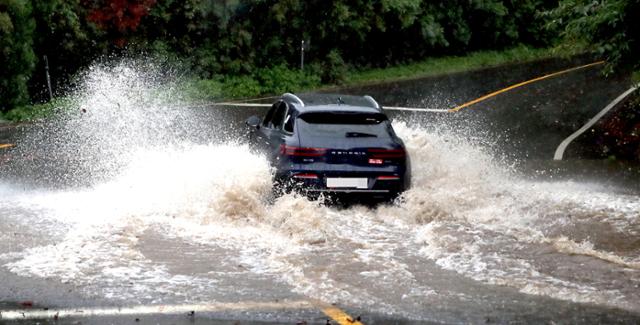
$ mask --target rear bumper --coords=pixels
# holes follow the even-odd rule
[[[381,194],[390,193],[393,191],[389,190],[380,190],[358,189],[341,189],[337,188],[319,189],[310,188],[304,190],[308,192],[323,193],[363,193],[361,194],[370,193]]]
[[[377,166],[364,166],[345,164],[328,164],[324,163],[292,164],[281,161],[276,169],[275,180],[278,187],[285,191],[293,190],[311,195],[325,194],[339,194],[376,197],[394,197],[410,187],[411,175],[410,163],[407,156],[406,164]],[[357,187],[328,187],[327,178],[366,178],[366,188],[360,180]],[[336,182],[331,181],[332,185]],[[301,178],[300,175],[306,176]]]
[[[281,174],[276,177],[277,184],[281,186],[287,191],[293,190],[304,193],[336,193],[372,195],[376,196],[381,195],[395,196],[407,189],[410,182],[409,175],[405,174],[401,175],[388,173],[314,173],[318,178],[307,178],[301,179],[295,177],[301,173],[301,171],[292,171]],[[331,177],[350,178],[367,178],[367,188],[345,187],[327,187],[327,178]],[[386,177],[393,176],[398,179],[380,179],[381,176]],[[304,171],[307,175],[310,171]]]

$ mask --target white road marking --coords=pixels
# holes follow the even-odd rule
[[[610,103],[602,110],[597,114],[578,130],[562,141],[556,150],[554,156],[554,160],[562,160],[564,152],[567,146],[575,139],[596,123],[603,116],[625,98],[634,91],[638,88],[638,85],[632,87],[623,93]]]
[[[163,305],[152,305],[128,307],[113,307],[109,308],[99,307],[75,308],[63,309],[51,309],[47,310],[39,309],[30,309],[0,310],[0,320],[41,319],[76,317],[109,316],[146,315],[153,315],[157,314],[170,315],[210,312],[233,311],[246,311],[251,310],[260,311],[313,309],[318,307],[308,301],[302,300],[300,301],[262,302],[215,303],[203,304]]]
[[[216,103],[213,105],[218,106],[222,106],[241,107],[270,107],[274,104],[270,104],[250,103],[227,103],[221,102],[223,103]]]
[[[451,110],[445,109],[434,109],[424,108],[404,107],[391,107],[383,106],[383,109],[386,110],[407,111],[425,112],[442,113],[449,113],[450,111]]]

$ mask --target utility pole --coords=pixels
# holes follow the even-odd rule
[[[50,100],[53,100],[52,89],[51,84],[49,71],[49,67],[47,55],[44,55],[45,69],[46,78]]]
[[[305,41],[303,40],[301,41],[300,54],[300,70],[303,70],[304,68],[304,57],[305,45]]]

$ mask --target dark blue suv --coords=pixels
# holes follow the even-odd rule
[[[310,195],[322,193],[359,193],[376,198],[393,198],[410,186],[410,161],[402,141],[396,135],[384,111],[372,97],[324,94],[310,94],[297,96],[286,92],[270,109],[262,120],[254,115],[245,122],[251,129],[250,135],[252,143],[265,153],[275,169],[274,181],[284,191],[297,190]]]

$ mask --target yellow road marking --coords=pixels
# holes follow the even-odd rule
[[[341,325],[364,325],[359,321],[355,320],[354,318],[350,316],[340,309],[334,306],[331,306],[322,308],[323,313]]]
[[[11,148],[16,146],[13,144],[0,144],[0,149]]]
[[[502,89],[483,96],[471,101],[448,110],[451,112],[456,112],[462,109],[500,94],[516,88],[546,79],[577,70],[599,65],[605,63],[603,61],[596,62],[580,66],[564,70],[549,74],[529,80],[524,82],[518,83]]]

